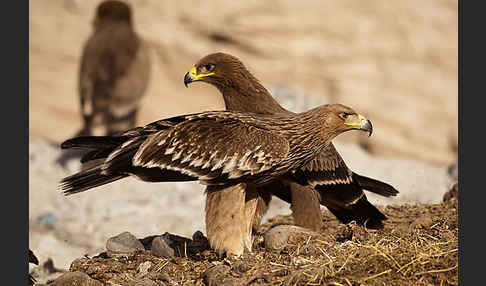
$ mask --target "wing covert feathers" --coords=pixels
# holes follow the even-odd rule
[[[168,130],[159,132],[152,135],[143,142],[133,158],[133,166],[156,167],[179,171],[185,174],[198,177],[203,181],[217,182],[221,183],[228,179],[234,179],[256,174],[269,170],[275,164],[285,158],[289,150],[288,141],[270,132],[241,122],[237,120],[218,120],[214,118],[199,118],[181,123]]]

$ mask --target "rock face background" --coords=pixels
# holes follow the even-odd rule
[[[410,1],[330,1],[310,0],[246,1],[238,2],[221,0],[207,1],[132,0],[134,22],[138,33],[151,43],[153,54],[153,75],[140,115],[140,124],[177,114],[223,108],[222,99],[214,88],[204,84],[196,84],[187,89],[183,85],[183,77],[196,61],[206,54],[218,51],[228,52],[239,57],[262,83],[269,85],[286,84],[295,88],[299,93],[319,96],[330,102],[338,102],[352,106],[372,119],[377,131],[374,138],[369,144],[369,149],[373,154],[410,157],[438,164],[449,164],[455,162],[457,142],[458,38],[457,0]],[[29,33],[30,135],[60,141],[74,134],[81,125],[77,94],[77,80],[80,57],[83,45],[91,33],[91,24],[98,1],[62,0],[30,1]],[[357,141],[351,134],[347,139]]]
[[[457,168],[451,167],[457,158],[457,1],[436,0],[387,2],[374,0],[362,2],[305,0],[301,1],[201,1],[187,2],[135,0],[130,2],[134,10],[135,25],[140,34],[150,42],[153,56],[152,79],[140,113],[139,125],[178,114],[223,108],[223,101],[214,88],[203,84],[195,84],[186,89],[183,85],[183,76],[198,59],[211,52],[224,51],[238,56],[287,109],[302,111],[323,103],[339,102],[354,107],[373,121],[375,134],[369,138],[360,134],[346,134],[338,138],[335,143],[349,167],[356,172],[382,180],[395,186],[401,192],[398,197],[386,200],[369,195],[370,201],[381,204],[437,203],[457,178]],[[75,172],[80,165],[71,161],[65,170],[54,162],[60,154],[58,143],[73,135],[81,125],[77,93],[77,76],[82,46],[91,32],[91,23],[98,1],[56,0],[30,1],[29,34],[29,111],[30,115],[29,186],[30,247],[42,263],[50,257],[58,268],[68,269],[71,261],[86,254],[94,254],[102,251],[108,238],[126,231],[140,237],[168,232],[190,237],[196,230],[205,231],[203,189],[198,183],[183,183],[147,184],[130,178],[74,196],[64,197],[55,189],[60,179]],[[290,212],[287,204],[275,199],[266,218]]]

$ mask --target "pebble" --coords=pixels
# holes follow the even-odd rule
[[[320,234],[305,228],[291,225],[279,225],[272,228],[265,232],[264,239],[265,249],[272,251],[279,251],[286,247],[289,239],[291,235],[305,235],[320,236]]]
[[[167,258],[174,257],[174,249],[173,249],[167,244],[165,239],[162,237],[158,236],[153,239],[151,245],[151,250],[150,250],[152,254],[159,257],[163,257]]]
[[[110,257],[111,254],[130,253],[139,250],[144,250],[143,244],[132,234],[128,232],[124,232],[108,239],[106,245],[107,253]]]
[[[142,277],[146,275],[149,271],[150,267],[152,267],[153,263],[149,261],[146,261],[142,263],[137,267],[137,272],[139,277]]]

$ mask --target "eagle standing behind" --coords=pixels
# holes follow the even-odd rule
[[[296,171],[295,175],[301,184],[280,182],[275,182],[259,189],[260,198],[254,224],[258,225],[261,218],[266,211],[272,194],[291,204],[293,218],[297,225],[319,231],[323,224],[322,214],[320,210],[319,203],[325,206],[343,223],[347,223],[353,220],[370,228],[382,228],[382,221],[387,218],[368,201],[363,190],[367,190],[383,196],[395,196],[398,192],[391,185],[351,172],[331,142],[309,165]],[[221,93],[225,102],[226,110],[264,114],[294,114],[281,106],[262,85],[247,69],[239,59],[231,55],[223,53],[214,53],[201,58],[185,76],[184,81],[185,85],[198,81],[205,82],[216,87]],[[207,212],[211,213],[211,209],[219,207],[214,202],[222,203],[226,202],[225,193],[220,192],[207,195],[219,197],[215,199],[208,197],[206,206]]]
[[[348,107],[338,104],[320,106],[305,112],[297,113],[266,115],[250,113],[223,111],[215,111],[174,117],[162,120],[112,136],[92,136],[73,138],[62,143],[61,148],[79,148],[91,150],[83,157],[82,161],[94,161],[94,165],[62,180],[59,187],[66,194],[77,193],[121,179],[128,176],[134,176],[142,180],[153,182],[198,180],[203,184],[208,186],[207,192],[226,192],[232,196],[232,200],[219,205],[209,215],[216,220],[206,219],[206,229],[210,244],[217,252],[241,255],[245,249],[252,250],[252,227],[258,200],[257,188],[281,179],[295,182],[293,171],[304,167],[338,135],[349,130],[360,130],[372,133],[371,122]]]
[[[130,6],[124,2],[112,0],[102,2],[98,7],[93,24],[94,31],[84,46],[80,68],[78,85],[81,111],[83,119],[83,128],[74,136],[99,135],[109,135],[135,127],[137,111],[148,84],[150,73],[150,51],[148,45],[134,31]],[[57,161],[64,166],[69,159],[82,156],[77,152],[71,150],[63,153]]]
[[[98,6],[96,16],[93,23],[94,30],[84,47],[81,62],[79,78],[79,90],[81,110],[84,122],[83,128],[78,135],[108,135],[135,127],[137,110],[148,85],[150,70],[150,53],[147,45],[136,33],[133,26],[131,10],[127,3],[111,0],[103,2]]]

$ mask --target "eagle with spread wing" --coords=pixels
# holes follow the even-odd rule
[[[318,154],[312,161],[295,171],[294,175],[299,183],[277,181],[259,189],[260,199],[255,220],[257,225],[266,210],[272,194],[292,204],[293,215],[295,223],[300,226],[306,227],[317,231],[321,229],[323,222],[320,204],[326,206],[342,223],[347,223],[353,220],[370,228],[382,228],[382,221],[387,218],[375,207],[368,201],[363,189],[384,196],[394,196],[399,192],[390,185],[380,181],[357,174],[349,169],[340,155],[331,143]],[[262,84],[253,76],[239,59],[226,53],[213,53],[202,58],[195,65],[184,77],[184,83],[186,87],[191,83],[201,81],[216,87],[222,94],[226,106],[226,110],[248,112],[263,114],[284,114],[289,115],[294,113],[285,109],[276,101]],[[219,206],[208,203],[207,208],[216,208]],[[224,196],[224,193],[216,193],[212,195]],[[221,196],[218,201],[224,201]]]
[[[258,188],[280,180],[297,183],[301,180],[311,184],[316,181],[312,176],[307,178],[307,174],[297,174],[296,170],[312,168],[314,158],[327,147],[337,135],[350,130],[360,130],[372,133],[372,126],[370,121],[350,108],[340,104],[319,106],[306,112],[298,113],[261,114],[229,111],[214,111],[178,116],[162,120],[137,128],[111,136],[89,136],[70,139],[61,144],[61,148],[74,148],[91,149],[81,158],[83,162],[92,161],[92,166],[62,180],[59,187],[66,194],[77,193],[121,179],[128,176],[134,176],[145,181],[153,182],[198,180],[207,187],[208,194],[217,193],[226,193],[233,199],[221,201],[217,208],[212,208],[206,211],[206,231],[211,246],[219,253],[227,253],[241,255],[245,249],[251,250],[252,242],[252,228],[259,200]],[[218,203],[218,197],[211,198],[211,203]]]

